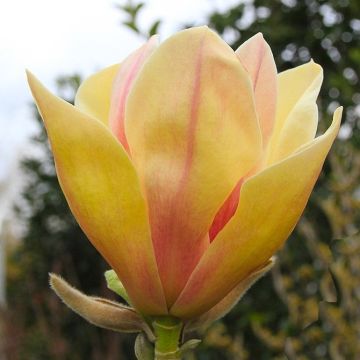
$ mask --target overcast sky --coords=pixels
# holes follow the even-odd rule
[[[88,75],[100,68],[119,61],[144,41],[120,24],[125,16],[115,8],[116,4],[125,4],[125,0],[0,0],[0,161],[0,182],[7,174],[19,148],[26,152],[25,142],[34,127],[29,108],[31,97],[26,83],[24,69],[28,68],[49,88],[54,89],[54,81],[58,75],[77,72]],[[163,25],[160,29],[161,38],[164,39],[182,27],[184,23],[204,24],[208,15],[216,9],[227,9],[239,0],[184,0],[180,1],[152,0],[145,0],[146,6],[139,18],[140,24],[147,28],[155,20],[159,18],[163,20]]]

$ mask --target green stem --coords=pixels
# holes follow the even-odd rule
[[[155,345],[155,360],[174,360],[181,359],[179,345],[182,327],[182,323],[178,319],[171,317],[162,317],[156,319],[153,323],[156,338]]]

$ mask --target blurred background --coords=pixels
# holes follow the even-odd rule
[[[25,80],[24,69],[29,68],[51,89],[70,102],[83,78],[103,67],[118,62],[153,33],[160,33],[162,40],[176,31],[189,26],[207,24],[218,32],[234,49],[260,30],[272,48],[279,71],[305,63],[312,58],[323,66],[325,78],[318,103],[320,112],[319,134],[326,129],[336,106],[344,105],[345,111],[339,137],[332,149],[306,210],[290,239],[279,255],[276,267],[253,287],[229,315],[202,333],[204,341],[188,359],[315,359],[360,360],[360,180],[360,2],[356,0],[287,0],[269,1],[214,0],[180,1],[153,0],[143,1],[100,0],[86,1],[15,0],[0,2],[0,327],[0,360],[95,359],[109,360],[134,359],[133,348],[134,336],[117,334],[91,326],[64,306],[48,288],[48,272],[60,273],[72,284],[89,294],[95,294],[115,299],[115,295],[107,290],[103,276],[107,266],[90,244],[72,217],[59,187],[43,126],[33,105]]]

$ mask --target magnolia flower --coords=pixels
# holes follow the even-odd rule
[[[114,270],[126,290],[130,303],[140,314],[148,316],[169,315],[194,324],[200,319],[215,319],[227,311],[244,291],[260,276],[271,267],[273,254],[284,244],[303,211],[327,154],[338,132],[342,109],[336,110],[332,124],[324,134],[314,139],[318,121],[317,98],[323,78],[322,68],[313,61],[278,74],[270,48],[261,35],[257,34],[243,44],[234,52],[217,34],[205,27],[182,30],[159,45],[157,37],[153,37],[120,64],[109,67],[88,78],[79,89],[73,106],[53,95],[29,73],[29,83],[48,132],[59,180],[73,214],[92,243]],[[55,278],[54,287],[62,280]]]

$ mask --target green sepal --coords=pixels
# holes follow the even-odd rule
[[[107,283],[107,287],[114,292],[124,299],[130,306],[132,304],[131,303],[128,295],[125,288],[119,279],[115,271],[111,269],[105,272],[104,275]]]

